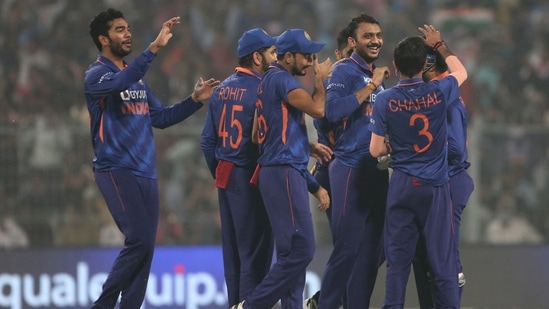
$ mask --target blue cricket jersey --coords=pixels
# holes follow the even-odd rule
[[[130,64],[125,64],[125,68],[121,70],[109,59],[100,55],[95,62],[90,65],[85,73],[84,92],[90,117],[90,130],[95,157],[93,161],[95,171],[106,171],[118,169],[130,169],[135,175],[151,178],[156,178],[156,160],[155,147],[152,127],[165,128],[182,121],[204,105],[193,101],[190,97],[179,103],[169,107],[164,107],[151,91],[146,83],[142,79],[156,55],[147,49]]]
[[[449,107],[447,112],[448,138],[448,160],[449,176],[451,177],[463,170],[465,170],[471,165],[468,161],[467,138],[467,129],[468,119],[465,104],[460,96],[456,101],[452,102]],[[433,79],[434,80],[446,77],[450,74],[446,71]]]
[[[258,162],[261,166],[289,165],[302,172],[307,181],[309,192],[314,193],[320,188],[318,183],[307,170],[310,153],[308,136],[305,122],[304,113],[288,103],[288,92],[298,88],[302,88],[298,82],[284,67],[277,63],[273,63],[263,78],[258,89],[258,100],[256,104],[258,119],[260,154]]]
[[[459,99],[451,104],[448,110],[447,118],[448,124],[448,153],[449,175],[451,177],[463,170],[467,169],[471,165],[468,161],[467,138],[467,112],[461,96]]]
[[[341,133],[341,126],[339,123],[329,122],[325,117],[321,117],[313,120],[313,124],[317,132],[317,142],[322,144],[328,147],[333,150],[334,150],[336,143],[338,138]],[[323,161],[321,164],[317,161],[316,163],[317,167],[323,167],[327,168],[330,162]]]
[[[424,184],[435,186],[447,183],[449,179],[447,153],[447,110],[450,104],[459,99],[459,90],[457,80],[451,75],[445,78],[424,83],[420,78],[402,80],[395,86],[379,93],[376,99],[376,104],[370,126],[372,132],[381,136],[388,134],[392,150],[391,156],[394,161],[390,163],[390,167],[416,178]]]
[[[372,113],[373,106],[376,100],[376,96],[383,88],[382,84],[363,102],[358,102],[354,93],[364,87],[370,82],[373,74],[363,59],[354,52],[351,57],[340,61],[334,68],[327,87],[326,118],[331,122],[342,122],[341,133],[337,139],[334,154],[342,164],[352,167],[357,167],[366,160],[372,160],[369,152],[369,148],[371,137],[371,133],[368,127]]]
[[[236,67],[236,72],[224,80],[214,91],[208,105],[208,112],[202,133],[201,146],[210,170],[214,176],[218,160],[230,161],[237,166],[252,168],[256,166],[259,153],[258,146],[252,142],[252,131],[257,95],[257,89],[262,78],[261,74],[242,67]]]

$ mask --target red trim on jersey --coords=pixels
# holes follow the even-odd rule
[[[346,181],[346,188],[344,198],[343,209],[343,213],[342,211],[343,217],[346,213],[348,193],[350,192],[349,185],[352,172],[352,169],[349,169],[349,170]]]
[[[253,71],[247,68],[241,67],[236,67],[235,70],[235,72],[247,74],[252,76],[256,76]]]
[[[103,127],[104,129],[103,122],[104,117],[103,119],[104,114],[102,113],[101,115],[99,128],[99,132],[98,132],[101,142],[104,142],[104,132]],[[106,97],[102,97],[99,103],[101,110],[104,110],[105,108],[105,103]]]
[[[113,186],[114,187],[117,194],[118,199],[120,203],[122,210],[125,212],[126,209],[123,201],[121,197],[120,192],[118,188],[118,186],[114,179],[113,175],[111,171],[108,172],[112,182]]]
[[[433,78],[430,80],[436,80],[444,78],[449,75],[448,71],[446,71]]]
[[[282,102],[281,106],[282,122],[282,130],[281,134],[282,142],[285,146],[287,139],[286,135],[288,126],[288,112],[287,103],[283,101]]]
[[[287,195],[289,203],[289,208],[291,216],[292,222],[292,227],[296,226],[295,225],[295,219],[293,209],[292,199],[291,196],[289,180],[289,177],[288,172],[289,174],[289,169],[286,169],[286,185]]]

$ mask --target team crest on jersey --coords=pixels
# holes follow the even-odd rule
[[[144,85],[144,83],[142,79],[141,79],[137,82],[141,85]]]

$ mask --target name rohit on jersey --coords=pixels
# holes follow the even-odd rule
[[[437,94],[434,92],[423,96],[419,98],[409,100],[393,99],[389,99],[388,102],[389,110],[392,112],[419,110],[428,108],[432,105],[436,105],[442,102],[442,100],[438,98]]]
[[[246,88],[226,87],[220,87],[218,93],[218,98],[221,100],[228,100],[241,101],[243,97],[247,90]]]
[[[124,103],[122,106],[122,113],[125,114],[142,115],[149,114],[149,108],[146,90],[126,90],[122,92],[121,91],[120,95]]]

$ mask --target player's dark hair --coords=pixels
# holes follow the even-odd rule
[[[431,46],[425,45],[427,55],[428,54],[430,54],[435,55],[436,59],[434,66],[435,69],[439,74],[444,72],[448,70],[448,66],[445,60],[439,52],[434,50]]]
[[[352,19],[349,23],[347,27],[348,28],[349,36],[355,38],[353,39],[357,40],[356,34],[359,24],[364,23],[376,24],[380,26],[381,29],[381,26],[377,20],[373,17],[365,13],[361,13],[360,15]]]
[[[240,67],[251,68],[253,65],[253,53],[250,54],[245,56],[238,59],[238,64]],[[264,47],[256,51],[259,53],[264,56],[264,54],[270,47],[271,46],[267,47]]]
[[[402,40],[395,46],[393,54],[394,61],[397,68],[404,76],[411,77],[422,71],[424,65],[426,61],[426,48],[423,39],[417,36],[412,37],[408,37]]]
[[[89,25],[90,34],[94,43],[99,51],[103,50],[101,44],[98,39],[99,35],[108,36],[108,30],[112,27],[112,21],[119,18],[124,18],[123,13],[114,9],[110,8],[105,11],[101,12],[93,18]]]
[[[337,47],[340,51],[347,47],[348,45],[348,39],[351,35],[350,32],[349,27],[346,27],[340,31],[336,39]]]

